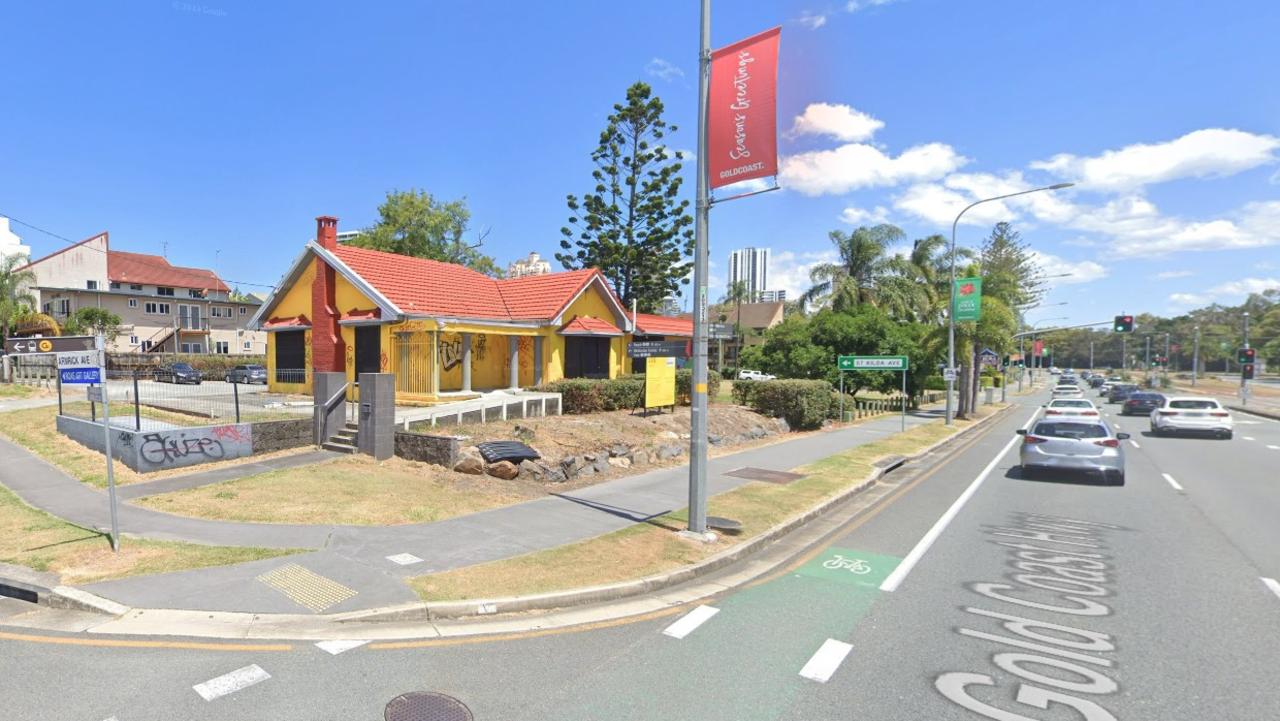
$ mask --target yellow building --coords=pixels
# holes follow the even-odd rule
[[[458,265],[342,245],[337,243],[337,218],[318,217],[317,240],[308,244],[250,324],[268,332],[267,361],[270,391],[311,393],[313,372],[344,371],[352,385],[359,373],[388,372],[396,374],[397,401],[430,401],[483,390],[533,386],[567,377],[613,378],[630,370],[625,348],[632,339],[684,339],[693,336],[689,320],[627,313],[599,270],[588,269],[498,280]]]

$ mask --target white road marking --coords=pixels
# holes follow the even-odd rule
[[[1274,450],[1280,450],[1280,446],[1267,444],[1269,445],[1265,446],[1269,449]]]
[[[336,655],[352,649],[357,648],[368,643],[368,640],[332,640],[319,642],[314,645],[332,655]]]
[[[1280,582],[1273,578],[1261,577],[1262,582],[1278,597],[1280,597]]]
[[[799,672],[802,677],[821,683],[827,682],[838,668],[852,648],[850,644],[832,639],[827,639]]]
[[[192,687],[199,695],[207,701],[211,701],[269,679],[270,675],[257,665],[253,664],[236,670]]]
[[[1163,473],[1162,475],[1165,480],[1176,490],[1180,491],[1184,490],[1182,486],[1170,475],[1167,473]]]
[[[399,565],[405,566],[423,562],[423,559],[408,553],[401,553],[385,557],[388,558],[387,559]]]
[[[678,639],[683,639],[700,626],[719,612],[719,608],[702,605],[697,607],[663,630],[662,634]]]
[[[1254,437],[1244,436],[1241,438],[1248,441],[1252,441],[1256,440]]]
[[[966,489],[920,540],[879,587],[881,591],[894,592],[967,502],[976,492],[995,467],[1014,445],[1021,440],[1021,436],[1015,436],[1004,446]],[[1037,412],[1033,413],[1021,428],[1026,429],[1035,420]]]
[[[1131,439],[1129,440],[1130,444],[1135,448],[1140,449],[1141,447],[1137,442]]]

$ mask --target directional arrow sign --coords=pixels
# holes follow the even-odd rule
[[[6,339],[5,344],[5,352],[11,354],[43,354],[93,350],[95,346],[95,339],[91,336],[69,336],[65,337]]]
[[[882,370],[903,371],[908,369],[908,358],[904,356],[838,356],[838,369],[843,371],[848,370]]]

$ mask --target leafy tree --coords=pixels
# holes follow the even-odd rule
[[[990,235],[984,240],[979,257],[983,280],[983,298],[996,297],[1012,308],[1017,308],[1034,302],[1042,296],[1044,282],[1037,279],[1041,272],[1027,244],[1021,240],[1021,235],[1009,222],[1000,222],[995,225]]]
[[[723,304],[738,304],[751,301],[748,290],[748,285],[746,281],[739,280],[731,282],[727,287],[726,291],[720,302]]]
[[[662,120],[664,105],[644,82],[637,82],[627,89],[625,104],[616,104],[591,158],[597,167],[591,173],[596,186],[581,198],[567,195],[567,205],[571,213],[568,226],[561,228],[560,252],[555,256],[567,269],[594,267],[601,270],[628,307],[634,300],[641,311],[653,312],[685,282],[693,265],[686,260],[694,250],[693,218],[689,213],[689,201],[680,199],[682,154],[676,151],[673,158],[662,141],[668,133],[678,129]]]
[[[352,246],[463,265],[488,275],[498,276],[500,272],[493,258],[463,241],[471,216],[464,199],[443,202],[436,199],[429,192],[411,189],[407,191],[394,190],[387,193],[386,200],[378,207],[379,221],[346,243]]]
[[[29,259],[24,255],[11,255],[0,258],[0,338],[8,338],[13,324],[16,319],[37,305],[37,300],[29,289],[35,285],[37,279],[34,272],[25,268]]]
[[[108,345],[121,334],[122,319],[118,315],[104,309],[93,307],[87,307],[76,310],[68,319],[63,328],[64,334],[75,335],[103,335]]]

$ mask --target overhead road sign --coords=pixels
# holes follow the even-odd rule
[[[66,336],[62,337],[6,339],[4,346],[5,352],[9,354],[23,355],[32,354],[44,354],[81,351],[90,351],[95,349],[95,339],[91,336]]]

